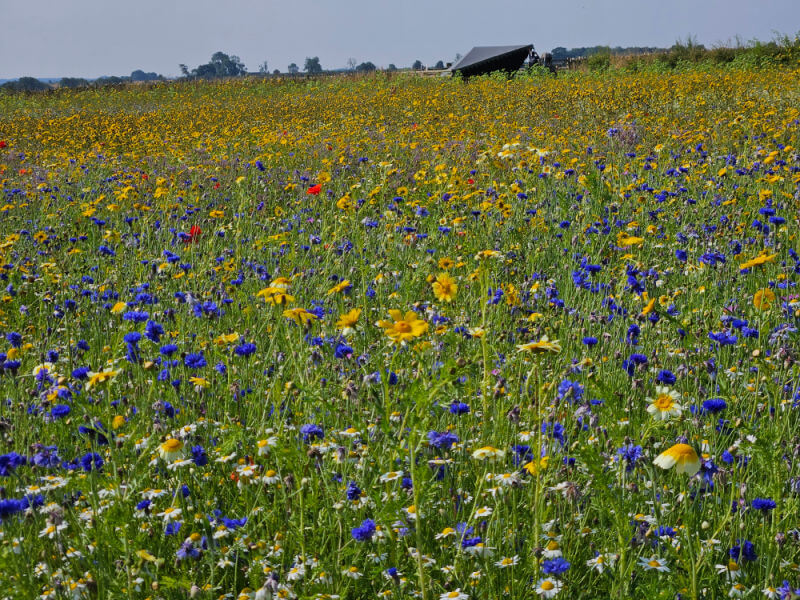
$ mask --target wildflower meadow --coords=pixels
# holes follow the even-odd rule
[[[799,293],[800,70],[790,69],[690,69],[668,73],[585,73],[462,81],[401,75],[176,83],[0,96],[0,595],[12,599],[273,599],[794,598],[800,595]]]

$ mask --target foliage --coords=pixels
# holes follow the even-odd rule
[[[319,57],[312,57],[314,58],[308,57],[306,58],[303,70],[308,74],[313,75],[321,74],[323,70],[320,61]]]
[[[229,55],[223,52],[219,51],[212,55],[210,62],[201,65],[189,71],[186,65],[178,65],[185,76],[202,79],[210,79],[242,76],[247,74],[246,68],[237,55]]]
[[[362,73],[367,73],[375,71],[377,67],[370,61],[366,61],[368,62],[363,62],[359,64],[355,67],[355,71]]]
[[[0,88],[7,91],[18,92],[27,92],[42,91],[51,89],[50,85],[33,77],[25,76],[16,80],[3,83]]]
[[[88,87],[90,84],[88,80],[81,78],[65,77],[60,80],[58,84],[58,88],[77,88]]]

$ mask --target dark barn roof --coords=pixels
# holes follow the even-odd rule
[[[497,71],[506,71],[510,72],[518,70],[523,64],[534,46],[530,45],[474,47],[450,69],[454,73],[458,72],[465,77],[485,74]]]

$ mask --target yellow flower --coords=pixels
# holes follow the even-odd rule
[[[159,446],[159,454],[164,461],[171,462],[182,457],[184,445],[180,440],[171,437]]]
[[[774,262],[778,254],[769,255],[763,254],[756,257],[739,265],[740,270],[748,269],[753,267],[762,265],[769,262]]]
[[[621,247],[627,247],[635,245],[641,245],[645,240],[641,237],[631,236],[624,232],[619,232],[617,239],[617,245]]]
[[[288,289],[291,283],[289,279],[285,277],[279,277],[275,279],[270,283],[270,287],[275,287],[284,289]]]
[[[482,250],[476,254],[475,259],[478,260],[483,260],[491,258],[500,259],[504,258],[501,252],[494,250]]]
[[[432,285],[434,293],[438,301],[450,302],[454,299],[458,289],[458,286],[453,278],[452,278],[446,273],[440,273],[436,278]]]
[[[238,341],[240,336],[235,332],[230,334],[222,334],[215,339],[214,342],[217,345],[222,346],[226,344],[230,344],[234,343]]]
[[[197,388],[202,388],[200,389],[207,388],[211,383],[206,379],[201,377],[193,376],[188,380]]]
[[[341,315],[336,323],[337,328],[342,331],[342,335],[346,336],[355,333],[355,326],[359,319],[361,313],[361,309],[353,309],[347,313]]]
[[[538,465],[536,461],[531,461],[522,466],[525,470],[532,475],[537,475],[542,471],[547,468],[549,461],[549,456],[545,456],[539,459]]]
[[[542,353],[548,352],[559,353],[562,348],[558,340],[549,341],[548,336],[543,336],[539,341],[517,346],[519,352]]]
[[[258,297],[263,297],[266,303],[276,305],[282,305],[290,303],[294,301],[294,296],[287,294],[284,287],[270,286],[259,291],[256,295]]]
[[[114,314],[118,314],[122,312],[127,308],[127,304],[124,302],[118,302],[111,308],[111,312]]]
[[[316,315],[302,308],[287,309],[283,312],[283,316],[293,320],[295,323],[304,327],[308,325],[312,321],[317,319]]]
[[[642,310],[642,315],[648,315],[654,308],[656,300],[654,296]]]
[[[454,265],[454,261],[448,257],[444,257],[438,260],[438,268],[445,270],[451,269]]]
[[[327,291],[327,295],[332,295],[344,291],[351,286],[351,282],[348,280],[342,280],[342,281]]]
[[[700,460],[695,450],[687,444],[680,443],[671,447],[659,455],[653,462],[653,464],[663,469],[669,469],[675,466],[678,473],[686,473],[693,476],[700,468]]]
[[[760,310],[768,310],[774,302],[776,297],[773,291],[768,288],[757,290],[753,297],[753,306]]]
[[[117,415],[113,418],[112,423],[112,427],[114,430],[118,429],[124,425],[126,421],[124,416],[120,415]]]
[[[101,384],[112,379],[120,373],[120,371],[108,370],[109,371],[91,372],[88,373],[88,380],[85,385],[85,389],[88,390],[92,389],[96,385]]]
[[[422,335],[428,330],[428,323],[419,319],[414,311],[407,311],[405,315],[399,310],[393,309],[388,311],[394,321],[381,320],[377,322],[378,326],[383,328],[386,335],[390,338],[393,343],[405,344],[406,342]]]

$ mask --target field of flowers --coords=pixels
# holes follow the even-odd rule
[[[381,76],[353,80],[190,83],[0,97],[0,333],[0,598],[54,598],[343,598],[791,598],[800,593],[800,422],[798,209],[800,205],[800,71],[593,75],[466,82]]]

